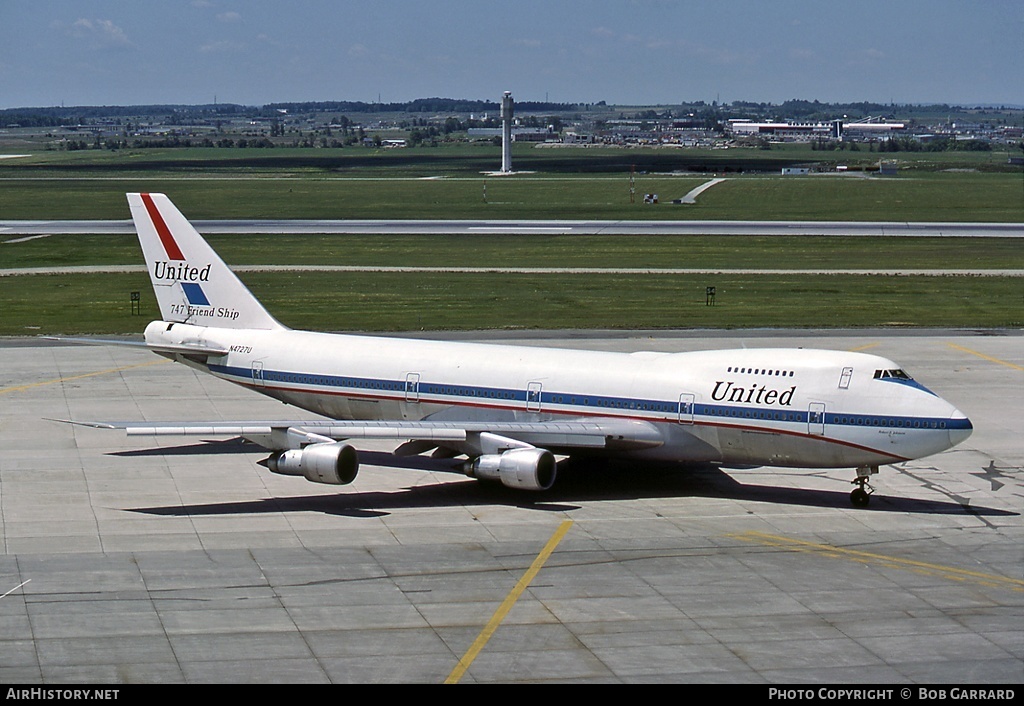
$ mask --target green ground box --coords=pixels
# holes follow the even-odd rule
[[[211,242],[231,265],[292,264],[443,266],[750,269],[756,272],[706,275],[442,273],[247,273],[243,277],[276,316],[289,326],[330,330],[394,330],[508,328],[677,328],[935,326],[983,328],[1020,327],[1024,321],[1021,277],[975,276],[811,274],[778,275],[755,271],[773,269],[1024,270],[1024,249],[1016,238],[891,238],[636,236],[211,236]],[[166,192],[190,219],[309,218],[397,219],[412,218],[627,220],[845,220],[899,222],[1024,222],[1024,178],[993,154],[904,157],[898,177],[878,177],[868,170],[877,157],[859,154],[853,172],[781,177],[779,167],[822,155],[790,148],[769,151],[583,150],[516,148],[516,166],[530,173],[499,177],[483,173],[499,153],[490,146],[407,150],[155,150],[40,154],[0,163],[0,219],[128,219],[125,191]],[[146,274],[73,274],[0,277],[0,336],[36,333],[135,333],[157,315]],[[142,264],[133,236],[55,236],[16,243],[0,232],[0,268]],[[701,194],[695,206],[670,203],[714,176],[727,179]],[[130,291],[142,291],[143,315],[131,316]],[[716,306],[705,306],[705,286],[716,286]],[[643,204],[645,193],[659,194],[659,204]]]

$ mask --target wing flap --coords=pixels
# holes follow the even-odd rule
[[[606,449],[623,450],[655,447],[664,444],[664,438],[655,425],[644,421],[604,418],[591,420],[501,422],[411,421],[388,420],[384,421],[299,420],[190,422],[84,422],[68,420],[53,420],[89,427],[105,429],[123,429],[130,436],[242,436],[269,448],[282,446],[287,438],[299,443],[309,443],[319,438],[342,440],[350,439],[401,440],[405,442],[427,442],[457,444],[471,442],[481,434],[496,434],[537,447],[565,449]]]
[[[103,428],[125,428],[127,436],[242,436],[266,434],[272,434],[272,427],[257,424],[247,425],[230,425],[199,423],[194,425],[173,423],[166,425],[143,425],[126,427],[108,426]]]

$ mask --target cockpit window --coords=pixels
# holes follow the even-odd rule
[[[874,379],[887,379],[891,378],[908,381],[913,380],[911,376],[901,369],[895,369],[891,370],[876,370],[874,373]]]

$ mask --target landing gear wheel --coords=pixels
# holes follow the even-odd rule
[[[868,482],[871,475],[878,473],[878,466],[863,466],[856,469],[857,477],[852,483],[857,486],[850,494],[850,500],[853,505],[859,507],[864,507],[868,505],[870,500],[870,496],[873,490]]]
[[[851,492],[850,497],[851,502],[854,506],[863,507],[868,506],[870,499],[870,493],[863,488],[856,488]]]

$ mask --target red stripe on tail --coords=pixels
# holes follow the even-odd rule
[[[142,193],[141,197],[162,244],[169,259],[183,261],[186,259],[178,246],[151,196],[147,193]]]

